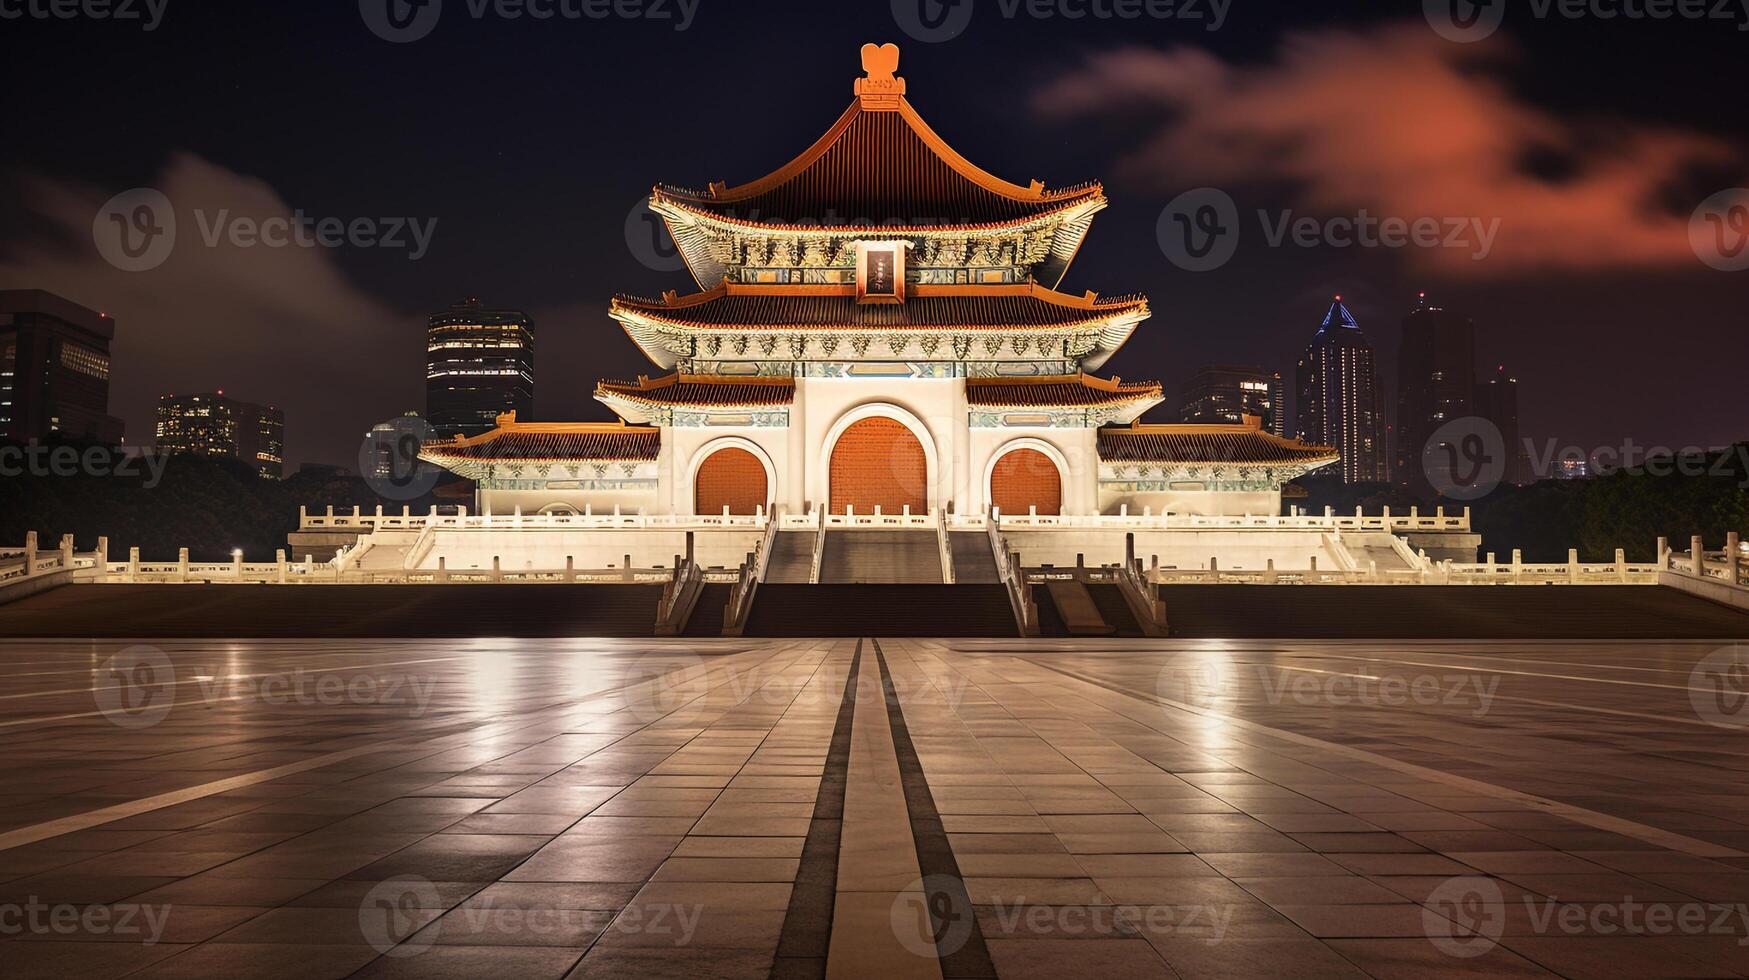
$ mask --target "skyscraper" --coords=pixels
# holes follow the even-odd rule
[[[1352,314],[1336,296],[1309,346],[1299,360],[1297,372],[1299,438],[1308,442],[1333,447],[1341,454],[1337,470],[1345,483],[1380,482],[1389,479],[1386,459],[1384,410],[1373,351]]]
[[[532,415],[534,376],[533,328],[529,316],[517,310],[486,310],[478,299],[470,298],[428,318],[426,415],[433,436],[476,435],[494,428],[498,415],[514,411],[523,421]]]
[[[122,421],[108,414],[110,343],[114,335],[113,319],[44,290],[4,290],[0,292],[0,438],[21,442],[57,437],[119,444],[123,434]]]
[[[1398,396],[1397,405],[1396,480],[1424,496],[1433,490],[1423,467],[1424,451],[1430,438],[1446,423],[1477,414],[1472,408],[1475,391],[1475,329],[1471,320],[1453,311],[1430,305],[1422,292],[1415,307],[1403,320],[1397,372]]]
[[[1285,392],[1281,375],[1255,366],[1229,365],[1207,365],[1200,368],[1182,387],[1172,406],[1178,423],[1240,424],[1247,414],[1261,417],[1264,430],[1285,437]]]
[[[284,414],[282,410],[230,398],[220,391],[183,396],[165,395],[161,397],[157,412],[155,446],[160,453],[189,453],[206,456],[235,458],[253,467],[263,478],[280,479],[283,473]]]
[[[1500,431],[1506,455],[1506,464],[1502,481],[1516,485],[1524,485],[1534,482],[1529,452],[1521,433],[1518,415],[1518,383],[1516,378],[1509,375],[1503,365],[1498,365],[1490,378],[1477,383],[1472,401],[1474,413],[1492,423]]]

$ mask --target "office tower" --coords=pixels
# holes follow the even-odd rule
[[[1378,382],[1374,353],[1354,317],[1337,296],[1329,307],[1313,339],[1297,364],[1299,438],[1309,443],[1333,447],[1341,456],[1336,470],[1346,483],[1379,482],[1389,479],[1385,448],[1384,406]]]
[[[1415,308],[1403,319],[1397,374],[1398,389],[1395,456],[1397,481],[1423,495],[1433,492],[1422,462],[1429,440],[1447,423],[1479,414],[1472,409],[1475,392],[1475,330],[1472,321],[1456,312],[1429,304],[1423,292]]]
[[[478,299],[470,298],[428,318],[426,413],[433,437],[480,434],[494,428],[499,415],[513,412],[524,422],[532,415],[534,356],[532,320],[519,310],[487,310]]]
[[[108,413],[110,347],[115,327],[113,319],[44,290],[0,290],[0,439],[23,442],[53,437],[118,444],[122,441],[123,423]]]
[[[230,398],[220,391],[181,396],[167,394],[161,397],[157,413],[155,446],[159,452],[188,453],[213,457],[232,457],[249,464],[262,477],[280,479],[283,471],[284,414],[282,410]]]
[[[1187,423],[1240,424],[1246,415],[1260,416],[1265,431],[1285,436],[1285,393],[1281,375],[1255,366],[1231,365],[1208,365],[1200,368],[1183,386],[1173,404],[1176,421]]]

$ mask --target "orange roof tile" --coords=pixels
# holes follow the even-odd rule
[[[1125,427],[1104,427],[1098,431],[1098,448],[1100,459],[1106,462],[1275,464],[1320,464],[1334,461],[1340,456],[1333,448],[1311,445],[1279,437],[1250,425],[1173,424],[1169,425],[1135,425]]]
[[[968,380],[967,392],[968,404],[977,407],[1099,407],[1160,398],[1163,390],[1158,382],[1122,384],[1120,379],[1103,379],[1085,374],[1031,378],[974,378]]]
[[[597,385],[597,398],[610,396],[647,404],[666,406],[755,407],[787,405],[794,401],[795,383],[790,377],[735,377],[673,374],[655,379],[641,377],[635,382],[604,380]]]

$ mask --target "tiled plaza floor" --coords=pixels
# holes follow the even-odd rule
[[[1041,977],[1749,976],[1749,658],[1713,643],[848,640],[0,641],[0,975],[11,977]]]

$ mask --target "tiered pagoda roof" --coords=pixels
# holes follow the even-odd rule
[[[698,356],[693,340],[702,336],[739,337],[781,335],[787,355],[795,342],[817,342],[823,335],[868,333],[975,336],[981,343],[992,333],[1084,340],[1079,349],[1055,355],[1078,357],[1094,368],[1115,352],[1149,313],[1145,298],[1134,296],[1103,298],[1091,293],[1076,296],[1031,283],[1008,285],[918,285],[911,288],[906,302],[895,304],[858,304],[853,286],[768,286],[724,283],[711,290],[683,297],[668,292],[659,300],[620,296],[613,300],[609,312],[657,365],[672,367],[682,356]]]
[[[1073,410],[1097,425],[1106,422],[1130,422],[1163,399],[1162,388],[1158,382],[1124,383],[1118,378],[1103,379],[1083,373],[1073,375],[1020,378],[968,378],[966,394],[968,405],[974,412],[1004,413]]]
[[[594,396],[630,422],[647,422],[659,417],[664,410],[683,409],[763,409],[786,408],[795,400],[795,382],[791,377],[730,377],[703,375],[675,374],[655,379],[640,376],[636,382],[601,381]]]
[[[514,413],[500,414],[496,428],[479,435],[425,443],[421,448],[420,458],[469,478],[480,479],[488,465],[495,462],[534,463],[640,462],[657,460],[660,450],[660,428],[612,423],[550,423],[516,422]]]
[[[1101,462],[1188,465],[1276,466],[1309,470],[1337,461],[1339,453],[1331,447],[1311,445],[1265,432],[1256,424],[1134,424],[1129,426],[1101,428],[1098,433],[1098,449]]]
[[[1036,179],[1022,186],[996,176],[968,161],[929,126],[905,98],[905,80],[895,76],[899,49],[890,44],[864,46],[863,64],[868,76],[857,80],[855,99],[815,143],[782,167],[758,179],[734,186],[714,181],[701,190],[659,183],[649,202],[663,218],[701,288],[710,289],[726,276],[726,262],[712,250],[712,239],[724,234],[765,233],[865,237],[875,226],[896,238],[937,234],[999,234],[1041,230],[1050,241],[1049,256],[1032,269],[1035,279],[1053,285],[1061,281],[1095,214],[1107,205],[1098,181],[1050,189]]]

